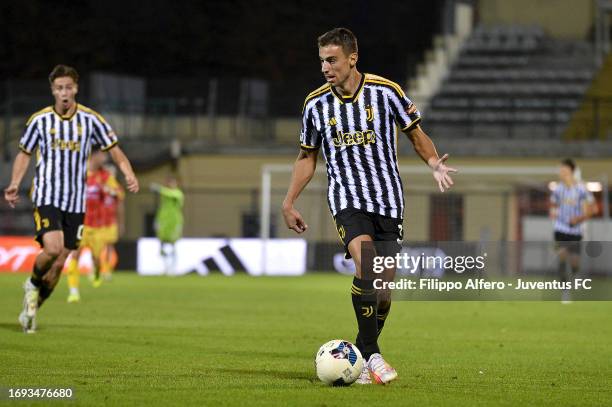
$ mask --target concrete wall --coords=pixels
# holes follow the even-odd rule
[[[262,166],[266,164],[292,164],[296,155],[277,156],[219,155],[195,155],[182,158],[179,168],[179,174],[186,192],[185,215],[185,235],[197,237],[221,235],[234,237],[241,236],[241,213],[259,210],[259,193]],[[455,192],[464,194],[464,240],[490,239],[497,240],[504,237],[510,240],[516,239],[517,227],[517,199],[511,192],[517,183],[545,186],[555,175],[509,175],[461,174],[455,176]],[[429,173],[419,174],[408,174],[404,176],[406,206],[405,219],[405,237],[409,240],[429,240],[429,209],[430,194],[438,192]],[[326,178],[322,174],[315,177],[298,201],[297,208],[301,211],[310,227],[304,237],[310,240],[337,241],[337,235],[326,201]],[[126,202],[128,236],[134,238],[143,234],[145,214],[155,211],[155,197],[147,188],[152,181],[161,182],[171,169],[167,166],[139,175],[143,191],[136,195],[129,195]],[[559,160],[546,159],[452,158],[450,163],[460,169],[475,165],[499,167],[506,166],[555,168]],[[285,228],[279,211],[289,180],[289,174],[275,174],[272,180],[273,194],[272,199],[273,217],[276,221],[278,237],[291,237],[295,234]],[[604,173],[612,180],[612,167],[606,159],[588,160],[578,160],[584,179],[598,179]],[[414,156],[400,157],[400,165],[423,165]]]
[[[505,0],[484,0],[478,2],[479,17],[481,22],[487,24],[537,24],[543,27],[549,35],[560,38],[585,40],[592,26],[594,18],[593,1],[589,0],[516,0],[511,1]]]

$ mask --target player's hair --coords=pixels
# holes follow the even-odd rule
[[[325,33],[318,37],[318,46],[323,47],[329,45],[336,45],[341,46],[346,56],[352,53],[358,53],[358,48],[357,39],[353,32],[346,28],[339,27],[341,28],[335,28]]]
[[[72,67],[63,64],[59,64],[54,67],[49,76],[49,83],[52,85],[55,79],[62,77],[70,77],[78,84],[79,76],[76,70]]]
[[[576,167],[576,164],[574,160],[570,158],[566,158],[561,161],[561,164],[570,168],[573,173]]]

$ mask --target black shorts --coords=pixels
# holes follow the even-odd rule
[[[334,219],[339,236],[345,248],[345,256],[347,259],[351,258],[348,248],[349,243],[356,237],[362,235],[368,235],[376,242],[390,242],[382,245],[376,245],[378,254],[382,256],[393,256],[401,250],[401,246],[403,239],[403,232],[402,219],[394,218],[372,213],[357,209],[347,208],[337,213]]]
[[[71,250],[76,250],[82,237],[83,229],[84,213],[71,213],[63,211],[53,206],[42,206],[34,209],[34,216],[36,231],[36,239],[42,247],[43,245],[43,235],[48,232],[53,231],[63,231],[64,237],[64,248]]]
[[[582,239],[582,235],[577,235],[569,234],[557,231],[554,231],[554,239],[556,243],[556,248],[559,249],[563,248],[567,249],[570,253],[579,254],[580,252],[580,243],[579,243]]]

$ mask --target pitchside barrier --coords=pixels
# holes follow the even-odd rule
[[[31,273],[35,259],[41,250],[39,244],[35,241],[33,236],[0,236],[0,272],[10,272]],[[117,271],[134,271],[136,268],[136,242],[132,241],[119,241],[114,245],[118,255]],[[79,262],[87,268],[91,268],[91,260],[87,252]]]
[[[210,239],[186,238],[178,240],[174,247],[176,262],[165,263],[162,253],[162,247],[160,241],[154,238],[143,238],[138,240],[138,249],[137,270],[140,275],[160,275],[164,274],[181,275],[192,273],[203,275],[211,273],[221,273],[228,276],[238,273],[245,273],[256,276],[263,275],[273,276],[286,275],[303,275],[306,271],[306,254],[307,248],[306,241],[302,239],[243,239],[239,238],[227,239]]]

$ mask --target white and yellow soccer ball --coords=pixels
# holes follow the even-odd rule
[[[317,375],[320,380],[328,385],[337,386],[347,386],[355,382],[360,375],[364,365],[364,361],[360,352],[354,344],[344,340],[336,339],[323,344],[318,351],[315,358],[315,366]]]

